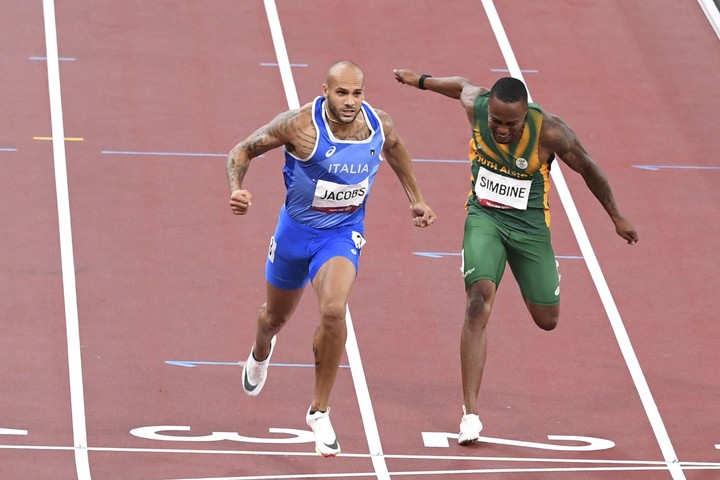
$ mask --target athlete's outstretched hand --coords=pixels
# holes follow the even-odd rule
[[[638,235],[635,229],[628,220],[623,217],[618,217],[614,222],[616,229],[617,234],[619,235],[627,241],[627,243],[632,245],[638,243]]]
[[[413,222],[415,226],[423,228],[432,224],[436,221],[437,217],[433,211],[428,205],[423,202],[419,202],[410,205],[411,214],[413,218]]]
[[[396,80],[400,83],[419,88],[419,79],[420,75],[413,71],[408,69],[394,69],[393,72]]]

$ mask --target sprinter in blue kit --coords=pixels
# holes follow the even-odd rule
[[[337,373],[347,334],[345,320],[348,298],[357,274],[359,256],[364,243],[365,206],[381,162],[386,160],[397,176],[409,200],[414,226],[425,227],[435,222],[436,216],[424,200],[414,174],[410,154],[387,113],[373,108],[364,100],[365,88],[364,73],[351,61],[340,61],[330,67],[320,96],[300,108],[282,113],[234,147],[228,156],[227,173],[231,195],[230,206],[235,215],[246,215],[251,205],[252,195],[242,184],[252,159],[272,149],[284,146],[285,164],[283,172],[287,193],[269,249],[266,267],[266,299],[259,312],[254,345],[243,369],[243,388],[248,395],[257,396],[263,387],[278,333],[294,312],[309,280],[319,300],[319,323],[314,337],[315,375],[314,395],[306,415],[306,422],[314,432],[316,452],[324,456],[335,456],[341,450],[329,418],[329,398]]]

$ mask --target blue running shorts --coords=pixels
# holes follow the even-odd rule
[[[363,235],[365,226],[361,223],[349,226],[325,229],[318,229],[300,223],[290,218],[283,207],[279,216],[277,227],[271,239],[266,264],[266,280],[275,287],[288,290],[301,288],[314,278],[320,268],[333,257],[344,257],[352,262],[357,273],[359,267],[359,258],[361,249],[365,242]]]

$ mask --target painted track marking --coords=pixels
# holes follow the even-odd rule
[[[672,169],[705,170],[720,170],[720,166],[703,166],[681,165],[633,165],[634,169],[635,168],[652,171],[656,171],[666,169]]]
[[[243,361],[237,361],[233,362],[221,361],[198,361],[176,360],[166,360],[165,363],[170,365],[188,368],[194,368],[200,365],[205,365],[218,366],[216,365],[241,367],[247,362]],[[276,367],[291,367],[314,368],[315,364],[291,363],[270,363],[269,366]],[[350,366],[342,364],[338,368],[350,368]]]
[[[34,135],[33,140],[45,141],[53,141],[54,139],[54,135],[52,136],[35,136]],[[80,142],[84,141],[84,138],[78,137],[64,137],[63,140],[65,141]],[[58,85],[58,95],[59,93],[59,83]]]
[[[416,251],[411,253],[415,255],[431,258],[441,258],[447,256],[461,256],[461,252],[433,252],[429,251],[421,252]],[[555,255],[555,259],[582,259],[582,256],[572,255]]]
[[[170,156],[203,157],[222,157],[227,158],[228,154],[226,153],[213,153],[191,152],[171,152],[149,151],[129,151],[107,150],[102,150],[101,153],[108,155],[117,155],[140,156]]]
[[[521,464],[525,463],[555,465],[549,467],[462,469],[435,471],[420,470],[391,472],[392,475],[420,476],[427,475],[482,473],[525,473],[556,472],[560,473],[577,472],[658,471],[667,470],[667,463],[655,460],[581,459],[537,457],[522,457],[464,456],[440,455],[385,454],[385,458],[389,459],[423,461],[439,460],[443,461],[480,462],[489,462],[513,464]],[[293,457],[318,457],[314,452],[302,451],[267,451],[245,450],[191,449],[165,448],[101,447],[88,447],[88,451],[114,453],[139,453],[244,456]],[[0,445],[0,450],[61,451],[72,451],[73,447],[54,446]],[[681,466],[686,469],[708,471],[720,470],[720,462],[682,462]],[[316,474],[296,474],[295,476],[279,475],[216,478],[215,480],[245,480],[261,478],[321,478]],[[347,475],[332,473],[322,478],[361,477],[374,477],[374,473],[355,472]],[[356,458],[370,458],[370,454],[342,453],[341,457]],[[181,480],[211,480],[209,479],[190,478]],[[566,465],[563,469],[557,465]]]
[[[697,0],[703,12],[706,16],[711,26],[715,32],[717,37],[720,39],[720,13],[718,9],[717,3],[715,3],[711,0]]]
[[[27,60],[38,61],[47,61],[49,57],[37,56],[32,56],[27,58],[29,59]],[[76,61],[76,58],[72,57],[57,57],[58,62],[59,61]]]
[[[91,480],[87,445],[87,439],[80,343],[76,285],[67,172],[58,54],[57,35],[54,0],[43,0],[44,20],[52,136],[58,216],[60,248],[68,356],[71,409],[76,470],[79,480]]]

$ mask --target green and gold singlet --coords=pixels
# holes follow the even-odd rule
[[[516,143],[502,144],[495,142],[488,125],[488,104],[490,91],[477,96],[474,107],[474,124],[472,137],[469,146],[469,157],[471,161],[471,191],[466,205],[469,210],[481,209],[486,213],[497,218],[509,227],[525,231],[538,229],[545,230],[549,228],[550,222],[548,199],[550,187],[549,166],[541,162],[538,153],[540,131],[543,120],[543,111],[539,105],[530,103],[525,126],[520,141]]]
[[[551,244],[548,198],[550,182],[549,166],[541,162],[538,154],[540,130],[543,122],[543,111],[538,105],[530,104],[526,121],[520,142],[501,145],[494,141],[488,125],[489,92],[478,96],[475,102],[473,134],[470,144],[471,178],[472,189],[466,204],[468,212],[464,228],[461,269],[466,289],[479,280],[489,280],[499,285],[504,274],[506,263],[510,266],[525,299],[537,305],[558,305],[560,298],[558,267]]]

